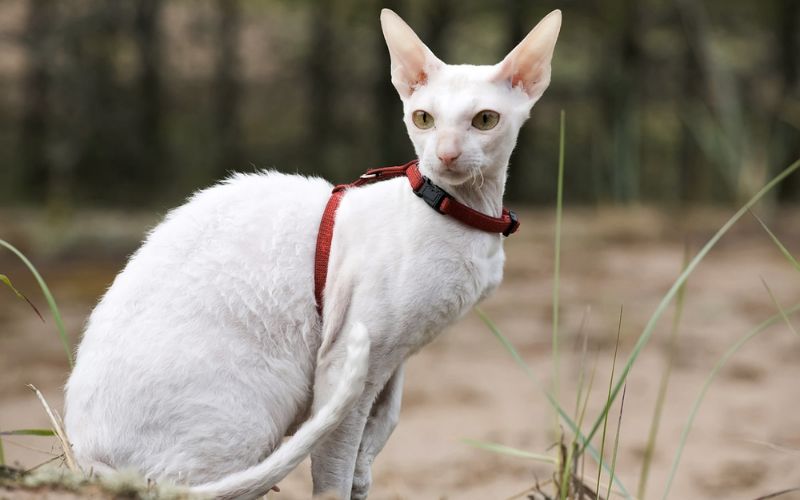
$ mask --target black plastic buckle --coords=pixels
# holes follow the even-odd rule
[[[443,213],[440,208],[444,200],[452,197],[445,190],[433,183],[427,177],[423,176],[424,182],[419,188],[413,191],[417,196],[421,198],[430,206],[439,213]]]
[[[514,233],[519,227],[519,222],[518,218],[516,214],[513,210],[508,210],[508,214],[511,220],[511,222],[506,230],[502,234],[506,237],[510,236],[510,234]]]

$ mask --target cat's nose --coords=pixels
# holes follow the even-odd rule
[[[445,167],[451,167],[455,160],[460,156],[460,152],[449,152],[447,153],[441,153],[437,155],[439,159]]]

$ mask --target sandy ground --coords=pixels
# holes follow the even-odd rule
[[[550,453],[555,438],[552,412],[536,384],[525,376],[473,312],[408,362],[401,423],[375,464],[372,499],[506,499],[531,487],[536,476],[545,481],[553,471],[529,461],[476,450],[460,441],[465,438],[491,441],[539,453]],[[667,215],[640,208],[575,212],[566,214],[562,251],[561,314],[561,399],[572,412],[581,360],[581,320],[586,317],[583,333],[588,337],[588,369],[597,362],[596,380],[586,419],[591,420],[600,410],[608,382],[619,314],[623,306],[620,355],[624,360],[657,304],[679,273],[686,241],[694,253],[727,218],[726,210]],[[694,426],[670,498],[753,498],[800,484],[800,339],[779,322],[736,354],[711,387]],[[689,409],[713,365],[738,338],[777,311],[760,279],[764,279],[785,308],[796,304],[800,295],[800,278],[753,220],[746,220],[703,261],[689,282],[678,350],[648,489],[648,498],[659,498]],[[60,303],[69,332],[77,339],[84,319],[153,217],[86,216],[57,230],[32,230],[42,219],[28,215],[0,212],[0,235],[31,251]],[[523,232],[507,240],[506,278],[499,290],[482,305],[544,384],[550,380],[553,252],[553,213],[532,211],[523,215]],[[55,407],[60,407],[67,366],[50,318],[45,325],[8,291],[0,290],[0,430],[47,426],[45,415],[25,384],[37,384]],[[628,489],[635,493],[659,380],[664,366],[673,311],[670,306],[631,373],[624,407],[617,470]],[[6,460],[30,467],[47,460],[55,445],[44,438],[5,438]],[[800,254],[800,212],[784,212],[767,219],[789,248]],[[25,271],[7,252],[0,253],[0,273],[9,275],[45,313],[45,305]],[[310,497],[310,478],[307,462],[281,483],[282,493],[270,497],[287,500]],[[587,459],[587,476],[596,469]]]

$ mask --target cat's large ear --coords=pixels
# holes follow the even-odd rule
[[[529,95],[532,104],[539,99],[549,85],[551,72],[551,60],[560,29],[562,16],[560,10],[554,10],[541,20],[531,31],[497,66],[497,74],[496,79],[509,81],[512,87],[519,86]]]
[[[391,80],[401,97],[406,98],[410,96],[416,88],[426,83],[429,75],[444,65],[417,36],[411,28],[395,13],[388,9],[382,9],[380,18],[383,33],[389,50],[391,61]]]

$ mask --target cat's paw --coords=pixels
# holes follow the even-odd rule
[[[365,471],[360,471],[356,473],[353,479],[351,494],[351,500],[366,500],[371,486],[371,472],[369,468]]]

